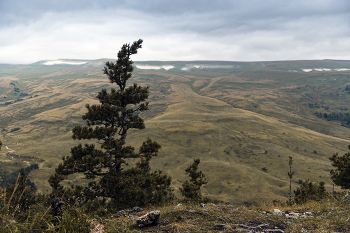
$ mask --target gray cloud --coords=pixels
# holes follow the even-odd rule
[[[21,0],[17,1],[0,1],[0,63],[27,63],[45,59],[69,58],[86,59],[96,59],[104,57],[114,57],[122,44],[140,38],[144,39],[144,47],[134,59],[139,60],[277,60],[296,59],[350,59],[349,51],[350,47],[350,2],[343,0],[321,0],[317,1],[299,0],[291,1],[269,0],[244,0],[239,1],[221,0],[214,1],[200,0],[187,1],[141,0],[98,1],[94,0],[68,1]]]

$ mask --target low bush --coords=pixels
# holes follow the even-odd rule
[[[313,183],[308,180],[306,180],[306,181],[302,183],[300,187],[295,190],[294,193],[295,197],[294,198],[294,202],[297,204],[301,204],[306,203],[306,202],[311,200],[315,201],[319,201],[323,199],[324,198],[331,196],[330,195],[326,190],[324,186],[324,182],[317,183]]]

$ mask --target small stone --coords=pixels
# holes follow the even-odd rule
[[[90,233],[105,233],[104,229],[105,227],[105,225],[96,221],[92,221],[91,224],[91,226],[92,230],[91,228]]]
[[[194,210],[186,210],[187,212],[192,213],[196,213],[196,211]]]
[[[59,223],[62,219],[63,209],[62,211],[62,206],[66,204],[58,199],[60,198],[55,198],[52,200],[51,207],[53,218],[53,220],[52,221],[54,225],[58,225]]]
[[[226,229],[227,227],[227,225],[223,224],[219,224],[215,225],[215,228],[222,230]]]
[[[292,218],[296,219],[301,215],[299,213],[291,212],[290,211],[289,216]]]
[[[137,219],[136,221],[138,225],[138,227],[143,227],[148,226],[157,225],[159,224],[160,212],[161,211],[155,210],[157,211],[152,211],[138,218]]]
[[[180,203],[176,206],[179,207],[183,205]]]
[[[285,214],[285,217],[291,219],[298,219],[299,215],[298,213],[290,212],[289,214]]]
[[[311,212],[305,212],[304,214],[308,216],[312,216],[315,215]]]
[[[145,210],[139,207],[134,207],[133,209],[128,212],[130,213],[137,212],[141,212]]]
[[[124,215],[120,212],[115,213],[117,214],[112,215],[112,217],[117,217],[115,218],[121,217]]]
[[[284,214],[281,210],[277,209],[274,209],[273,211],[274,215],[282,216]]]
[[[199,205],[201,208],[205,207],[205,205],[206,204],[202,203]]]

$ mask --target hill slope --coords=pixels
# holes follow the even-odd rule
[[[334,112],[346,114],[350,96],[345,88],[350,82],[350,61],[338,61],[325,60],[319,61],[243,62],[199,61],[187,62],[135,62],[136,68],[130,84],[134,82],[144,86],[150,86],[150,110],[142,116],[146,119],[146,129],[141,131],[132,131],[128,136],[128,142],[138,147],[141,141],[149,137],[159,142],[162,146],[161,154],[151,161],[152,169],[160,169],[173,177],[173,184],[176,189],[187,179],[184,169],[196,158],[201,158],[200,168],[211,180],[203,189],[203,193],[215,200],[233,203],[252,203],[285,198],[288,191],[288,156],[293,156],[295,173],[293,187],[298,186],[299,180],[324,181],[330,192],[331,186],[328,175],[331,168],[328,158],[335,152],[344,153],[350,143],[350,129],[335,121],[328,121],[315,115],[315,112],[329,113]],[[83,124],[81,116],[85,111],[84,104],[89,103],[97,103],[95,96],[100,89],[112,87],[101,70],[106,60],[78,61],[85,64],[73,65],[65,64],[45,66],[46,60],[29,65],[0,65],[0,124],[3,147],[0,153],[0,176],[29,164],[38,163],[40,168],[31,172],[29,177],[35,182],[42,193],[49,189],[47,179],[63,156],[69,154],[70,148],[78,143],[71,140],[71,129],[74,125]],[[76,177],[69,177],[68,182],[85,182]]]

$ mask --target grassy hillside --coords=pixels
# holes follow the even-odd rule
[[[163,146],[159,156],[151,161],[152,169],[160,169],[173,177],[173,186],[177,189],[187,178],[184,170],[196,157],[201,159],[200,169],[206,174],[210,181],[203,189],[203,193],[214,200],[239,204],[243,203],[247,204],[260,203],[276,199],[285,200],[289,188],[288,165],[288,156],[293,156],[295,174],[293,178],[293,187],[299,186],[299,180],[324,181],[327,189],[331,191],[331,183],[329,177],[330,162],[328,158],[335,152],[345,153],[350,142],[350,129],[342,126],[339,122],[325,120],[315,116],[314,112],[350,112],[347,108],[350,95],[344,88],[350,83],[350,71],[334,69],[350,68],[350,61],[338,61],[325,60],[319,61],[241,62],[200,61],[186,62],[135,62],[136,66],[174,66],[168,70],[136,69],[129,84],[135,82],[144,86],[150,86],[150,110],[142,116],[146,119],[146,129],[141,131],[132,131],[128,136],[128,142],[138,147],[143,140],[149,137],[159,142]],[[85,104],[97,103],[95,96],[100,89],[113,87],[101,71],[106,60],[94,60],[82,65],[60,65],[44,66],[44,61],[29,65],[0,65],[0,140],[4,143],[0,153],[0,175],[37,162],[40,169],[32,171],[29,176],[36,184],[40,192],[45,192],[50,188],[46,180],[54,171],[62,156],[69,154],[70,148],[78,143],[71,139],[71,128],[76,125],[82,125],[81,115],[85,112]],[[75,176],[69,178],[68,182],[85,182]],[[303,69],[332,69],[329,71],[318,71],[304,72]]]

